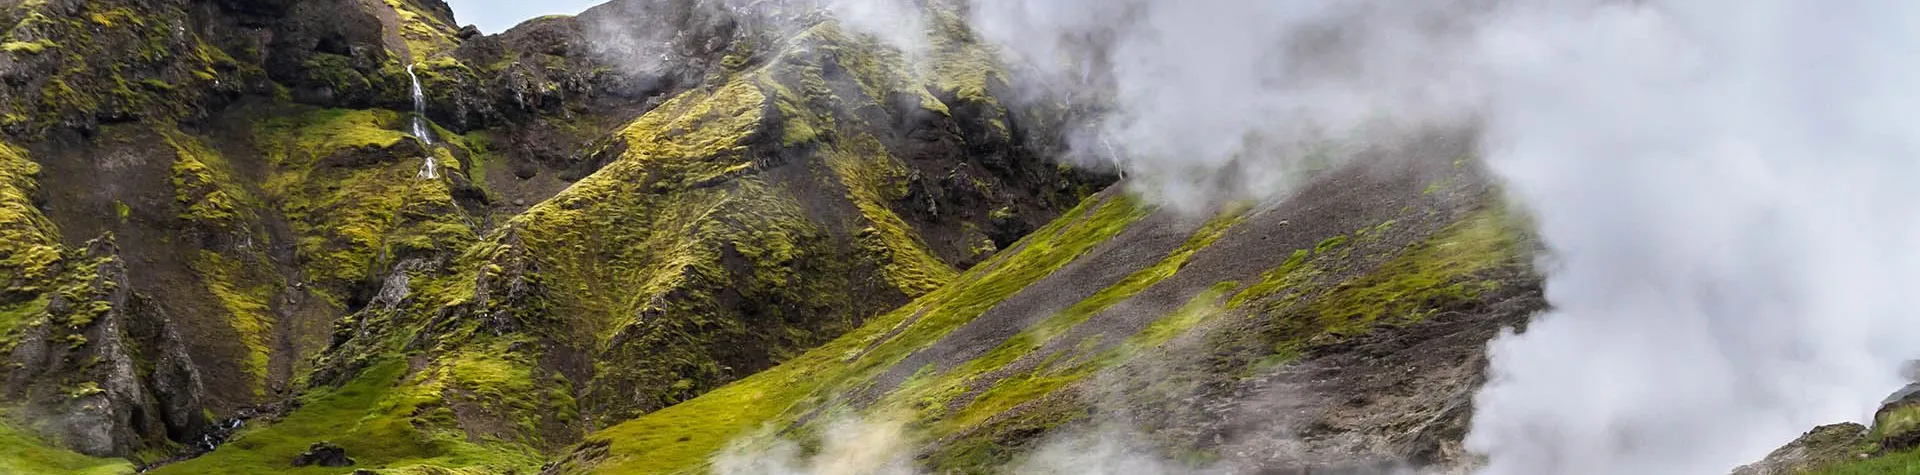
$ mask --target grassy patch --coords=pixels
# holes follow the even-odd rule
[[[1920,450],[1912,450],[1868,459],[1844,463],[1807,472],[1806,475],[1907,475],[1920,473]]]
[[[538,465],[537,456],[523,449],[501,444],[468,442],[464,433],[436,428],[451,420],[451,411],[442,405],[435,373],[408,374],[405,361],[391,360],[376,364],[341,388],[306,396],[303,406],[277,423],[244,430],[233,441],[206,456],[163,467],[151,473],[156,475],[218,473],[237,475],[253,474],[338,475],[344,469],[317,467],[291,467],[291,460],[314,442],[329,441],[341,445],[357,463],[355,468],[390,469],[425,466],[530,472]]]
[[[0,420],[0,473],[12,475],[121,475],[134,473],[134,466],[127,460],[91,457],[55,447],[19,428],[14,427],[4,420]]]

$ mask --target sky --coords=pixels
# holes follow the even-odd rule
[[[497,34],[526,20],[550,14],[577,14],[592,6],[604,3],[609,0],[447,0],[454,10],[457,20],[463,25],[471,24],[476,25],[486,34]]]

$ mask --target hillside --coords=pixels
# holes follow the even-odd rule
[[[927,1],[925,51],[902,51],[805,2],[614,1],[576,16],[539,18],[492,37],[462,27],[440,0],[0,0],[0,210],[0,472],[34,474],[361,473],[752,473],[768,452],[806,459],[834,452],[847,432],[888,441],[877,462],[903,462],[930,473],[985,473],[1049,462],[1047,452],[1087,439],[1117,438],[1129,453],[1173,467],[1255,473],[1362,471],[1405,465],[1455,470],[1474,463],[1461,445],[1485,368],[1485,342],[1545,307],[1525,219],[1512,214],[1477,159],[1470,131],[1439,129],[1401,142],[1368,144],[1363,159],[1319,168],[1282,199],[1175,209],[1141,199],[1117,176],[1060,163],[1074,119],[1100,106],[1057,104],[1019,93],[1020,75],[968,29],[960,2]]]

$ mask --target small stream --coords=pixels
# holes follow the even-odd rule
[[[231,439],[245,424],[246,420],[262,416],[259,410],[251,408],[241,409],[235,416],[217,423],[192,443],[184,445],[171,457],[139,467],[136,473],[146,473],[163,466],[191,459],[212,452]]]

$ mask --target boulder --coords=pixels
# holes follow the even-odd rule
[[[321,441],[312,444],[307,451],[295,457],[291,464],[297,467],[313,466],[328,467],[344,467],[354,465],[354,461],[346,455],[345,449],[331,442]]]
[[[1920,445],[1920,383],[1914,383],[1903,388],[1887,398],[1875,413],[1873,431],[1883,451],[1903,451]]]

